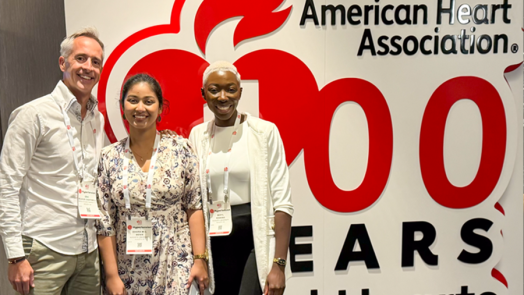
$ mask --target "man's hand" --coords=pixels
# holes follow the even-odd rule
[[[119,276],[113,276],[109,277],[106,277],[106,288],[107,294],[112,295],[123,295],[127,294],[127,291],[122,281]]]
[[[274,263],[271,270],[267,277],[265,286],[264,291],[264,295],[281,295],[284,293],[285,285],[285,275],[284,271],[285,267]]]
[[[14,290],[22,294],[29,294],[30,288],[34,288],[34,272],[31,266],[27,260],[24,260],[20,262],[15,264],[9,264],[8,269],[8,278]]]
[[[207,267],[207,263],[202,259],[195,259],[189,278],[186,288],[190,288],[193,281],[194,280],[196,281],[199,287],[200,293],[200,294],[204,294],[204,289],[208,288],[209,282],[208,272]]]

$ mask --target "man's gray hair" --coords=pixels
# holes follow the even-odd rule
[[[98,42],[102,49],[102,52],[104,49],[104,45],[99,38],[98,30],[94,27],[86,27],[73,33],[67,37],[61,42],[60,49],[60,55],[66,59],[68,58],[71,53],[73,49],[74,40],[79,37],[83,36],[91,38]],[[103,58],[103,53],[102,54],[102,60]]]
[[[208,66],[204,72],[203,77],[203,85],[204,87],[210,74],[217,71],[228,71],[233,73],[236,77],[239,84],[240,84],[241,79],[237,69],[232,63],[225,61],[216,61]]]

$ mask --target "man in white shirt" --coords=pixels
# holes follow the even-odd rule
[[[16,109],[11,115],[0,158],[0,231],[9,263],[8,278],[14,289],[21,294],[99,294],[100,282],[97,244],[93,219],[83,219],[78,211],[89,210],[89,203],[79,202],[79,196],[85,196],[79,189],[91,186],[91,192],[97,175],[98,156],[103,144],[103,116],[98,112],[96,99],[90,93],[99,80],[103,61],[103,43],[99,40],[96,29],[86,28],[67,37],[61,44],[59,63],[63,76],[51,94],[36,99]]]

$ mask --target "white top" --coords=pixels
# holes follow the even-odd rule
[[[82,123],[73,110],[78,110],[79,105],[77,100],[61,80],[51,94],[34,100],[14,110],[10,117],[0,158],[0,235],[2,236],[7,258],[21,257],[25,255],[22,244],[22,235],[34,238],[54,251],[67,255],[76,255],[86,251],[91,252],[97,248],[94,220],[86,221],[79,218],[77,194],[79,178],[75,170],[73,154],[77,159],[85,181],[96,180],[94,172],[98,163],[99,152],[95,151],[95,136],[99,140],[101,148],[103,137],[103,118],[98,111],[96,100],[92,97],[90,107]],[[75,147],[74,153],[69,142],[63,114],[58,104],[66,111],[71,123]]]
[[[246,124],[242,123],[238,129],[238,133],[233,144],[230,158],[229,169],[229,179],[230,199],[231,205],[245,204],[250,202],[250,177],[247,138],[244,128]],[[225,127],[214,126],[216,127],[214,144],[210,158],[209,166],[211,178],[211,183],[213,194],[213,201],[224,201],[223,182],[224,167],[226,166],[226,156],[229,146],[231,135],[235,126]]]

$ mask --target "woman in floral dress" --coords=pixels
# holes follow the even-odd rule
[[[161,89],[157,81],[149,75],[139,74],[128,79],[123,87],[121,104],[124,111],[124,119],[129,122],[129,137],[119,141],[103,149],[99,166],[99,203],[102,219],[97,222],[99,247],[104,267],[105,278],[104,282],[106,294],[140,294],[171,295],[188,294],[188,287],[194,279],[202,291],[208,285],[207,258],[205,247],[205,234],[199,178],[198,161],[189,142],[179,137],[160,137],[156,129],[156,122],[161,120],[163,101]],[[146,236],[142,243],[141,237]]]

